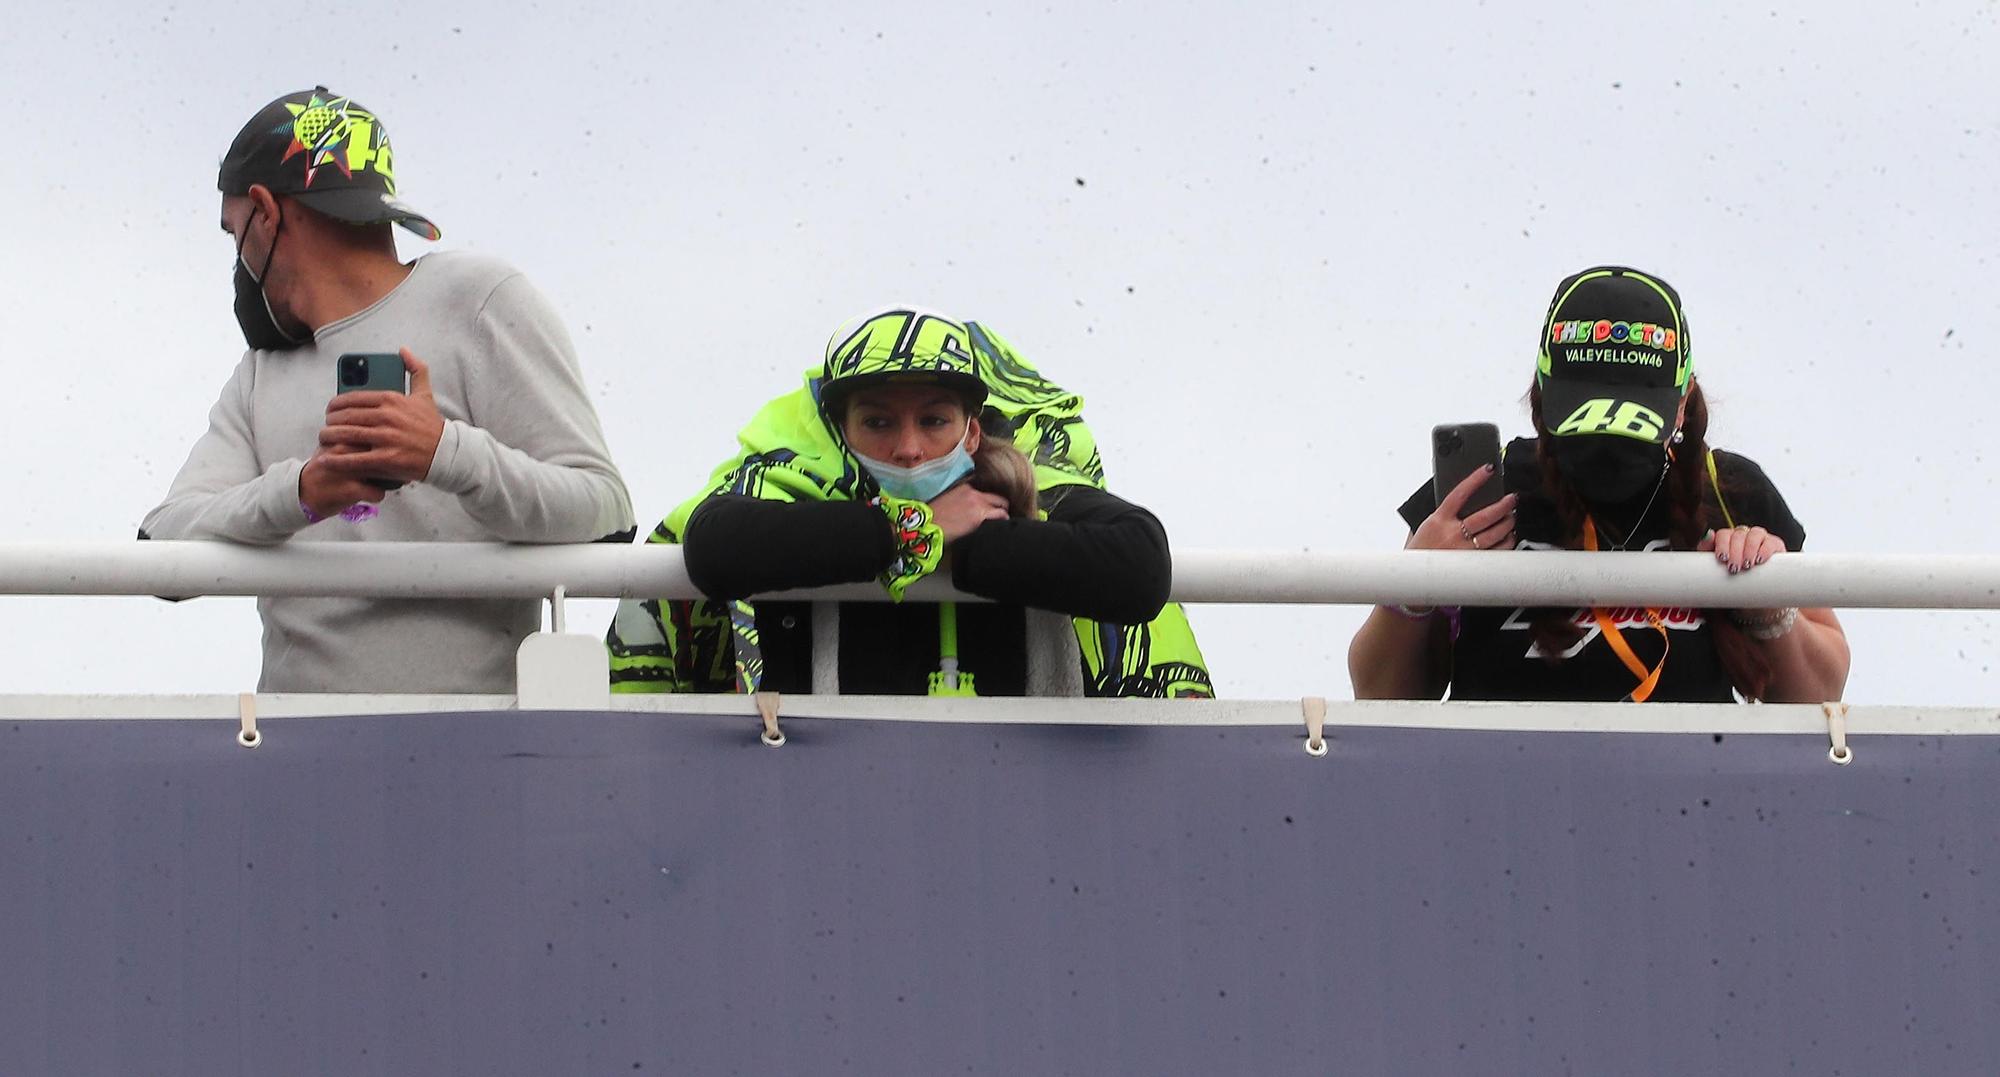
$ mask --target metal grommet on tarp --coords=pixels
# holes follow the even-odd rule
[[[255,693],[239,693],[239,709],[240,729],[236,739],[238,744],[246,748],[256,748],[263,742],[256,724]]]
[[[1848,707],[1844,702],[1823,702],[1823,710],[1827,718],[1830,743],[1828,757],[1835,765],[1847,766],[1853,761],[1854,755],[1847,743],[1846,715]]]
[[[1304,697],[1302,701],[1302,710],[1307,734],[1304,748],[1308,754],[1315,757],[1325,756],[1328,751],[1328,745],[1323,734],[1324,722],[1327,710],[1327,701],[1322,697]]]
[[[773,691],[757,691],[753,696],[758,711],[762,719],[763,729],[760,738],[764,744],[773,748],[782,747],[786,742],[786,738],[778,723],[778,713],[780,701],[780,693]]]

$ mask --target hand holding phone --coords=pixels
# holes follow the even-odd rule
[[[369,482],[388,489],[427,477],[446,425],[431,391],[429,367],[406,347],[399,353],[347,353],[336,363],[336,395],[328,406],[313,464],[351,479]]]
[[[335,395],[363,391],[408,392],[407,373],[401,355],[393,353],[344,353],[337,360]],[[401,481],[371,477],[363,480],[383,490],[396,490],[405,484]]]
[[[408,393],[407,372],[400,354],[392,353],[344,353],[337,361],[335,395],[358,391],[388,391]]]
[[[1504,493],[1498,427],[1491,422],[1436,425],[1432,430],[1434,499],[1440,503],[1461,483],[1483,466],[1493,465],[1487,479],[1463,505],[1459,514],[1461,519],[1498,501]]]
[[[1501,550],[1515,548],[1514,512],[1519,498],[1505,492],[1497,428],[1491,424],[1449,424],[1433,429],[1435,510],[1413,530],[1404,548],[1426,550]]]

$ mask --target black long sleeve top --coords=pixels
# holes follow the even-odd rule
[[[1024,606],[1118,624],[1142,624],[1159,615],[1171,588],[1171,556],[1165,531],[1150,511],[1086,485],[1046,490],[1049,519],[990,521],[946,547],[954,587],[996,603],[961,605],[958,614],[961,665],[979,676],[980,694],[1019,694],[1025,681]],[[881,510],[862,502],[775,502],[739,495],[717,495],[698,508],[689,520],[683,546],[690,578],[705,594],[720,601],[773,591],[872,580],[888,567],[897,554],[891,525]],[[930,603],[841,603],[841,691],[922,694],[928,673],[937,667],[937,611]],[[768,685],[782,691],[804,691],[810,686],[811,642],[808,605],[801,603],[758,603],[758,622]]]
[[[1082,485],[1051,490],[1050,519],[989,521],[947,547],[954,587],[998,602],[1040,608],[1113,623],[1143,623],[1158,615],[1171,588],[1171,556],[1165,531],[1151,512],[1106,492]],[[895,559],[892,526],[881,510],[862,502],[775,502],[739,495],[716,495],[691,516],[684,541],[687,567],[694,584],[713,599],[732,599],[762,592],[872,580]]]

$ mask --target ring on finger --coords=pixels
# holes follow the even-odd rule
[[[1477,536],[1469,536],[1474,549],[1477,550],[1482,549],[1482,547]]]

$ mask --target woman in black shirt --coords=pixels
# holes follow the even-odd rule
[[[1426,484],[1401,507],[1412,549],[1694,550],[1714,553],[1732,572],[1747,571],[1804,543],[1804,531],[1762,469],[1746,457],[1707,448],[1707,408],[1692,368],[1679,297],[1665,282],[1629,268],[1599,267],[1569,277],[1559,286],[1544,324],[1537,376],[1528,396],[1537,437],[1510,443],[1501,464],[1507,496],[1460,519],[1462,505],[1486,476],[1477,473],[1439,501]],[[1414,609],[1378,605],[1350,645],[1349,666],[1357,697],[1482,699],[1612,701],[1838,700],[1850,660],[1844,633],[1831,610],[1630,608],[1576,610],[1517,608]]]

